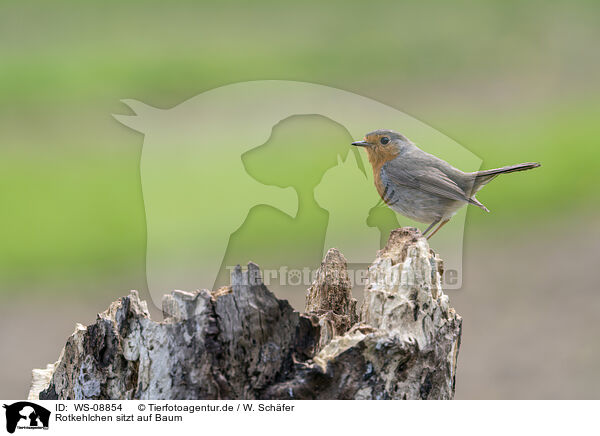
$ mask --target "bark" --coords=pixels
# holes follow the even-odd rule
[[[306,314],[297,313],[285,300],[278,300],[262,283],[258,266],[250,263],[244,272],[239,266],[232,274],[231,285],[214,291],[201,290],[192,293],[175,291],[163,298],[164,321],[151,321],[146,304],[135,291],[115,302],[89,326],[78,325],[62,351],[58,361],[43,370],[34,370],[30,399],[447,399],[453,398],[462,320],[450,306],[441,286],[442,263],[416,228],[396,229],[371,266],[359,318],[352,295],[344,257],[335,249],[329,250],[307,295]]]

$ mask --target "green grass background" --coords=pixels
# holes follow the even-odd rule
[[[525,161],[540,160],[544,166],[529,177],[506,177],[478,195],[493,213],[468,212],[468,227],[493,237],[510,228],[513,236],[573,215],[598,216],[599,108],[598,100],[600,63],[597,46],[600,36],[600,3],[593,1],[487,1],[365,2],[242,2],[76,1],[34,2],[4,1],[0,5],[0,290],[6,294],[21,289],[77,289],[78,282],[133,275],[136,280],[124,280],[123,287],[143,287],[145,236],[144,210],[139,177],[139,162],[143,137],[116,122],[110,113],[128,113],[119,100],[131,97],[167,109],[201,92],[232,82],[267,79],[299,80],[333,86],[361,94],[403,110],[442,131],[480,157],[487,168]],[[217,210],[205,217],[207,225],[219,218]]]

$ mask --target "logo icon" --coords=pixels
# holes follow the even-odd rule
[[[6,428],[9,433],[14,433],[16,429],[48,429],[50,416],[51,412],[42,406],[26,401],[22,401],[7,405],[2,405],[6,410]]]

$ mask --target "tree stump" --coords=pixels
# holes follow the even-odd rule
[[[441,288],[442,262],[415,227],[394,230],[385,248],[379,252],[369,271],[362,307],[359,316],[352,296],[345,258],[335,249],[329,249],[307,294],[306,314],[297,313],[285,300],[279,300],[263,285],[258,266],[250,262],[246,271],[238,266],[232,273],[230,286],[213,291],[201,290],[192,293],[177,291],[163,297],[164,321],[151,321],[146,304],[135,291],[115,302],[90,326],[77,325],[56,362],[43,370],[34,370],[29,399],[450,399],[454,396],[456,367],[461,333],[461,319],[451,307]]]

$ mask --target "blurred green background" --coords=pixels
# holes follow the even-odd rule
[[[484,169],[524,161],[540,161],[544,166],[531,177],[507,176],[478,195],[493,213],[467,213],[464,289],[449,296],[466,321],[457,382],[457,398],[595,398],[600,390],[598,345],[600,298],[590,274],[598,260],[598,174],[600,126],[599,79],[600,4],[596,1],[320,2],[241,2],[77,1],[33,2],[4,1],[0,5],[0,329],[0,344],[4,357],[0,374],[0,397],[24,397],[30,369],[54,360],[76,321],[88,322],[111,301],[133,288],[145,291],[145,220],[138,166],[144,137],[113,120],[111,113],[128,113],[119,100],[130,97],[166,109],[211,88],[241,81],[271,79],[307,81],[344,89],[389,104],[440,130],[483,159]],[[567,381],[549,383],[568,373]]]

